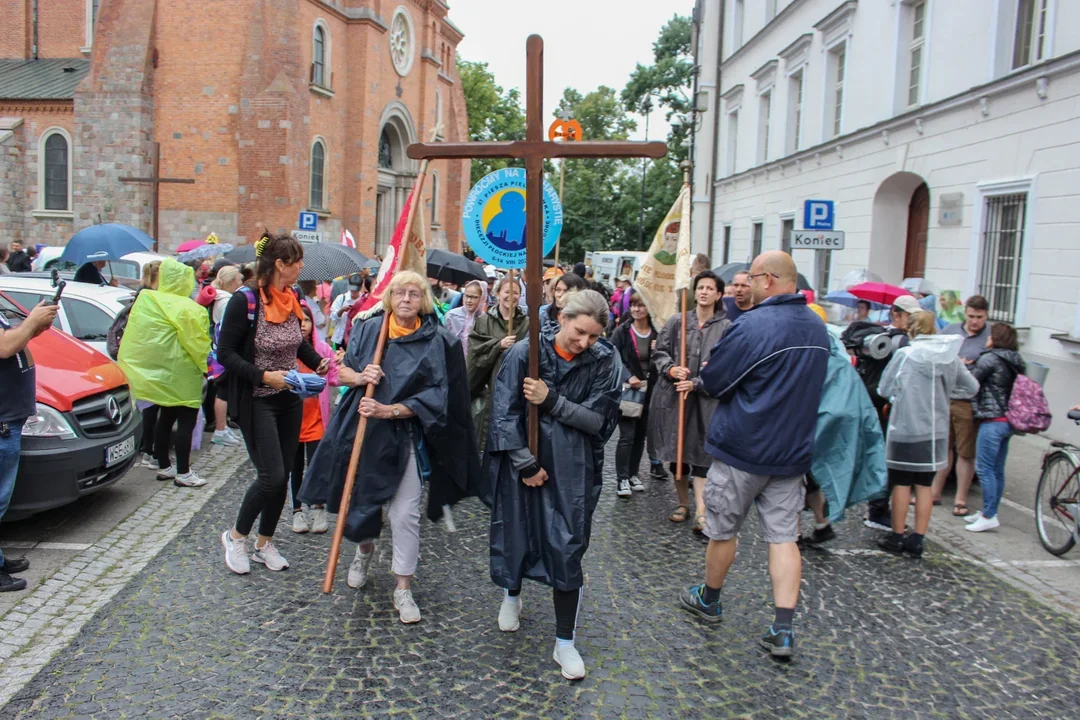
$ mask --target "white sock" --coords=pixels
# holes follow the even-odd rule
[[[822,530],[830,526],[831,523],[828,520],[823,523],[818,524],[815,521],[814,526],[816,530]]]
[[[520,605],[521,599],[520,595],[516,596],[510,596],[508,590],[504,590],[504,601],[515,602]]]
[[[568,640],[559,638],[556,638],[557,643],[557,647],[564,647],[568,646],[573,647],[574,645],[574,640],[572,639]]]

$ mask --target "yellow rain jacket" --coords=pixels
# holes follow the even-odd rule
[[[133,394],[137,399],[168,407],[181,406],[196,408],[201,406],[204,376],[207,371],[207,359],[210,348],[208,312],[190,298],[195,288],[194,273],[191,268],[172,259],[165,259],[160,267],[158,289],[140,292],[130,312],[118,354],[118,363],[128,378]]]

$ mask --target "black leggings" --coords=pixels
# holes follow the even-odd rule
[[[556,638],[564,640],[573,640],[574,636],[581,593],[581,589],[563,591],[552,587],[552,596],[556,619]],[[508,590],[509,596],[516,597],[520,595],[521,589]]]
[[[303,482],[305,467],[305,454],[306,456],[306,464],[310,465],[312,459],[319,444],[319,440],[300,443],[297,449],[292,467],[291,478],[292,506],[294,511],[301,509],[301,503],[298,497],[299,492]]]
[[[208,377],[207,379],[202,406],[204,418],[204,424],[216,430],[216,424],[215,403],[217,396],[216,381]]]
[[[158,414],[154,439],[155,455],[160,469],[168,468],[171,464],[169,456],[170,437],[174,423],[177,429],[175,443],[177,471],[180,475],[190,472],[190,457],[193,434],[198,415],[198,408],[180,406],[168,407],[163,406],[158,408]]]
[[[645,445],[647,432],[647,416],[645,412],[641,417],[621,417],[618,424],[619,434],[616,451],[616,475],[619,480],[627,479],[638,473]]]
[[[253,398],[251,424],[241,428],[247,450],[257,473],[256,479],[250,485],[240,506],[235,528],[238,533],[245,536],[249,535],[257,517],[260,517],[258,535],[269,537],[273,536],[288,494],[288,469],[292,468],[297,450],[302,422],[303,408],[301,397],[287,391],[282,391],[270,396]]]
[[[152,405],[142,410],[143,426],[143,432],[141,450],[144,454],[156,457],[155,450],[155,432],[160,408],[156,405]]]

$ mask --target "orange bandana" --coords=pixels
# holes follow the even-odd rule
[[[571,363],[576,356],[571,352],[563,349],[559,347],[557,343],[553,343],[554,348],[557,354],[564,360]]]
[[[407,336],[419,329],[421,325],[421,319],[418,315],[414,320],[412,327],[404,327],[398,324],[394,315],[391,313],[389,317],[389,328],[388,333],[390,339],[395,339]]]
[[[289,289],[280,291],[272,287],[264,287],[261,292],[265,317],[267,321],[276,324],[284,323],[292,314],[302,321],[303,313],[296,295]]]

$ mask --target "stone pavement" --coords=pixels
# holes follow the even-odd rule
[[[424,617],[419,625],[402,626],[392,609],[389,542],[381,544],[367,589],[353,592],[343,582],[352,546],[348,544],[333,595],[323,596],[319,588],[330,535],[293,535],[282,523],[277,542],[293,568],[278,574],[254,564],[252,575],[237,577],[224,568],[218,536],[232,521],[250,471],[246,465],[212,496],[184,495],[205,502],[184,529],[107,602],[91,605],[63,586],[80,582],[81,572],[59,581],[82,617],[94,616],[39,674],[15,691],[0,713],[4,718],[267,718],[364,717],[459,718],[984,717],[1062,718],[1076,715],[1076,678],[1080,676],[1080,624],[999,579],[991,570],[932,546],[921,562],[881,554],[853,511],[827,549],[807,551],[798,623],[798,655],[790,664],[772,661],[755,643],[772,616],[764,547],[751,517],[724,595],[726,618],[719,626],[704,626],[675,605],[678,589],[701,578],[704,544],[665,519],[673,501],[670,483],[652,483],[629,501],[616,498],[610,482],[595,517],[578,641],[590,675],[578,684],[563,681],[551,659],[554,625],[548,589],[527,583],[522,627],[516,635],[499,633],[495,618],[502,594],[487,580],[487,514],[479,503],[467,500],[455,511],[456,534],[423,521],[421,564],[413,590]],[[87,559],[86,569],[109,562],[108,552]],[[44,639],[39,635],[21,653],[33,653]],[[10,612],[3,624],[8,641],[13,635]]]

